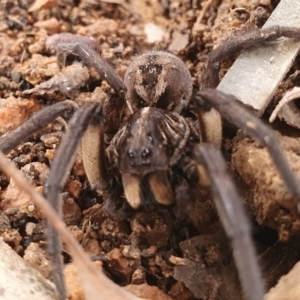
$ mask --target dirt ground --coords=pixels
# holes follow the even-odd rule
[[[210,0],[206,1],[188,0],[122,0],[110,1],[90,0],[82,1],[28,0],[10,1],[0,0],[0,135],[15,128],[41,108],[69,98],[79,104],[90,100],[102,102],[111,90],[106,82],[100,80],[95,71],[89,70],[80,63],[71,64],[60,71],[53,48],[57,40],[48,38],[53,35],[68,32],[94,38],[100,53],[116,70],[123,77],[127,67],[135,56],[151,49],[160,49],[172,52],[183,60],[191,72],[195,91],[199,88],[199,81],[209,52],[223,40],[238,31],[262,26],[279,1],[263,0]],[[192,300],[197,299],[243,299],[237,273],[234,266],[230,245],[219,222],[210,194],[200,188],[192,191],[194,199],[179,219],[173,209],[164,208],[137,212],[129,219],[122,221],[113,221],[107,216],[101,195],[89,187],[80,156],[78,156],[73,167],[63,194],[64,203],[63,207],[64,219],[72,233],[91,257],[102,259],[104,273],[118,284],[136,293],[143,289],[150,299]],[[273,287],[283,275],[288,273],[300,258],[300,246],[297,240],[300,230],[300,220],[295,203],[270,160],[267,151],[226,123],[223,150],[230,171],[235,180],[252,222],[254,238],[267,289]],[[0,235],[16,252],[47,278],[51,279],[50,268],[46,251],[46,224],[41,212],[25,194],[17,189],[13,181],[0,172]],[[55,152],[66,126],[64,119],[57,119],[54,123],[41,130],[8,154],[8,158],[18,166],[38,191],[42,192]],[[300,175],[300,150],[299,132],[278,121],[273,127],[295,171]],[[283,92],[298,80],[293,77],[293,81],[287,78],[280,87],[272,104],[279,100]],[[220,77],[224,74],[236,57],[232,57],[222,63]],[[64,249],[64,259],[67,265],[71,260],[68,249]],[[185,258],[185,264],[181,264],[179,258]],[[297,68],[297,60],[291,72]]]

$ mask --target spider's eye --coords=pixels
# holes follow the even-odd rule
[[[145,148],[142,152],[142,154],[141,154],[143,158],[145,158],[151,155],[151,150],[149,148]]]
[[[133,158],[134,157],[134,153],[133,150],[128,150],[127,154],[129,158]]]
[[[151,134],[151,133],[146,134],[148,135],[148,139],[150,143],[153,143],[153,138]]]

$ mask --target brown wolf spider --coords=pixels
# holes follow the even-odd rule
[[[0,150],[7,153],[22,141],[66,112],[74,112],[52,164],[46,187],[47,198],[56,210],[61,213],[60,195],[75,157],[78,146],[82,139],[80,150],[88,179],[92,188],[101,189],[108,212],[115,218],[126,218],[131,212],[140,207],[158,204],[168,206],[180,200],[173,187],[178,183],[177,177],[188,183],[196,181],[203,185],[211,184],[214,198],[221,221],[227,234],[232,241],[234,258],[245,295],[247,299],[262,299],[265,292],[261,273],[258,266],[250,231],[250,226],[240,199],[232,182],[226,171],[226,165],[220,153],[222,134],[221,120],[217,111],[225,118],[267,147],[276,167],[297,201],[300,199],[300,189],[299,184],[284,155],[272,131],[258,119],[248,112],[234,97],[213,89],[205,89],[194,96],[196,119],[187,109],[192,97],[192,81],[190,73],[184,63],[174,55],[161,51],[149,52],[135,58],[126,71],[124,82],[116,72],[100,57],[95,49],[87,44],[67,41],[56,46],[58,52],[76,55],[87,65],[95,68],[103,80],[107,81],[112,89],[111,95],[102,106],[98,103],[90,103],[78,107],[70,99],[45,108],[35,114],[24,124],[0,138]],[[297,30],[290,28],[271,28],[266,30],[255,30],[243,36],[235,36],[227,40],[209,55],[206,73],[202,75],[204,88],[215,87],[217,83],[220,60],[241,50],[259,43],[276,39],[281,36],[299,38]],[[62,270],[61,245],[57,232],[49,225],[48,235],[49,243],[49,252],[53,268],[53,277],[61,299],[67,298]],[[131,114],[127,121],[122,123],[120,116],[126,104]]]

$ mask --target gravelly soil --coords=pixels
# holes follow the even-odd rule
[[[142,1],[134,0],[124,1],[8,1],[0,0],[0,135],[15,128],[43,107],[69,98],[80,104],[89,100],[102,102],[111,90],[105,82],[101,82],[97,74],[78,63],[69,66],[60,72],[55,54],[46,42],[48,37],[58,33],[69,32],[95,38],[100,54],[123,76],[134,56],[151,49],[163,49],[178,55],[187,65],[192,75],[195,92],[199,87],[199,80],[209,52],[224,39],[240,29],[250,29],[262,25],[279,1],[264,0],[160,1],[156,0]],[[178,300],[207,299],[241,299],[242,295],[231,253],[230,245],[219,223],[212,199],[207,191],[200,189],[191,190],[194,199],[180,216],[171,209],[159,209],[138,212],[126,221],[113,221],[107,216],[100,194],[90,189],[81,160],[78,155],[64,190],[64,220],[76,238],[91,256],[106,256],[104,271],[113,280],[123,286],[137,284],[147,289],[148,285],[158,287],[161,291],[154,291],[151,299],[174,299]],[[246,203],[249,215],[253,220],[254,237],[268,288],[274,286],[280,277],[289,271],[300,258],[300,251],[296,236],[299,232],[299,217],[295,205],[265,151],[251,140],[240,134],[235,137],[236,130],[225,124],[224,153],[231,171]],[[45,238],[46,226],[41,213],[29,197],[15,187],[14,183],[0,173],[0,230],[2,238],[19,254],[46,277],[51,278],[47,255]],[[66,127],[64,119],[58,119],[10,152],[8,156],[24,173],[29,181],[42,192],[56,148]],[[279,139],[296,172],[300,173],[299,142],[297,133],[279,122],[275,127]],[[230,58],[222,63],[221,77],[235,58]],[[173,257],[184,257],[189,262],[184,266],[177,265]],[[64,89],[61,78],[67,78],[70,89]],[[287,85],[283,84],[276,96],[277,101]],[[71,261],[66,249],[64,256],[66,264]]]

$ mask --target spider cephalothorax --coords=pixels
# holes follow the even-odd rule
[[[109,154],[110,160],[115,162],[121,175],[125,194],[127,201],[133,208],[137,208],[143,204],[143,200],[149,203],[146,199],[149,192],[157,202],[165,205],[169,205],[173,203],[174,199],[173,193],[169,181],[168,176],[172,171],[172,167],[178,164],[179,161],[184,155],[191,154],[192,147],[197,140],[197,132],[194,124],[176,113],[168,112],[157,108],[147,107],[139,109],[135,114],[134,113],[116,135],[107,150]],[[150,189],[147,193],[146,185]]]

